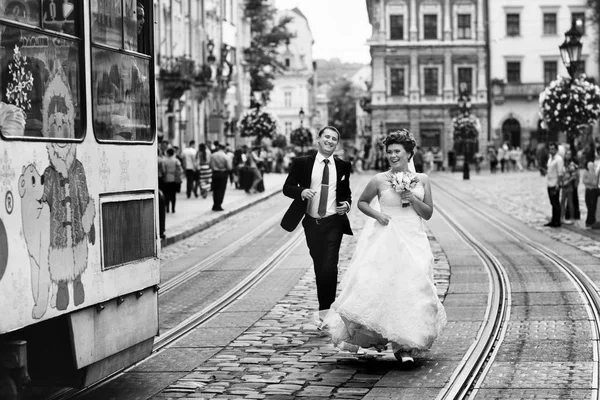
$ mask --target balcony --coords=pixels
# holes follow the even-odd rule
[[[537,101],[541,92],[545,89],[546,85],[543,83],[505,83],[502,81],[496,80],[492,80],[492,90],[493,100],[495,104],[502,104],[507,98],[512,99],[523,99],[529,101],[533,100]]]
[[[185,91],[189,90],[194,80],[194,71],[195,61],[185,55],[184,56],[174,57],[163,57],[160,64],[159,79],[159,87],[163,97],[170,99],[178,99],[183,95]]]

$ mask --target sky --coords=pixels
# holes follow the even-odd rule
[[[366,5],[366,0],[275,0],[275,6],[280,9],[291,9],[296,7],[307,17],[314,41],[313,50],[313,59],[328,59],[337,58],[346,62],[370,63],[369,48],[366,43],[371,34],[371,27],[369,23]]]

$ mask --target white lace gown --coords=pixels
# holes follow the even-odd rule
[[[335,345],[341,349],[355,351],[360,347],[366,348],[373,347],[380,348],[391,342],[393,351],[405,350],[416,356],[429,348],[440,333],[446,322],[445,310],[438,298],[433,278],[433,256],[422,220],[411,206],[403,208],[399,194],[390,187],[379,194],[379,201],[382,211],[392,217],[390,223],[384,226],[375,221],[371,229],[365,228],[359,239],[355,253],[340,285],[340,294],[324,318],[325,329],[330,334]],[[424,187],[419,183],[412,191],[415,196],[422,199],[424,195]]]

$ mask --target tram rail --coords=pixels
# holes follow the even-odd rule
[[[433,182],[434,186],[465,206],[474,211],[482,218],[497,228],[511,239],[515,240],[546,259],[559,270],[569,277],[585,301],[591,327],[594,366],[592,380],[592,399],[600,400],[599,380],[600,330],[600,296],[598,286],[575,264],[546,246],[535,241],[493,216],[487,214],[437,183]],[[495,330],[489,330],[484,326],[490,324],[490,317],[494,317],[492,313],[485,313],[488,317],[484,323],[477,340],[458,366],[448,383],[435,400],[448,399],[469,399],[474,398],[493,362],[494,356],[500,342],[501,336],[487,336],[486,331],[493,332]],[[438,207],[435,209],[469,242],[469,235],[461,229],[459,224]],[[489,343],[493,340],[496,343],[492,346],[488,346],[486,351],[475,351],[475,348],[487,348],[481,342]],[[478,244],[473,243],[476,250],[482,258]],[[493,288],[498,288],[496,283],[492,282]],[[510,310],[510,300],[507,306]],[[492,293],[492,297],[499,296]],[[496,306],[494,301],[492,308]],[[484,249],[485,253],[490,252]]]
[[[83,389],[75,389],[71,388],[63,389],[51,396],[48,400],[60,400],[73,399],[79,396],[90,393],[96,389],[121,376],[132,369],[149,360],[158,354],[169,345],[180,339],[194,329],[199,327],[230,305],[241,296],[255,287],[260,281],[280,264],[302,241],[304,235],[302,230],[295,231],[291,238],[257,268],[233,288],[208,306],[189,317],[176,326],[157,337],[155,341],[151,356],[134,365],[113,374]]]

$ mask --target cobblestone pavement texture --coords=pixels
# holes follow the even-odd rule
[[[462,180],[462,174],[456,173],[442,173],[433,175],[433,179],[451,179],[455,181],[457,190],[469,192],[478,200],[503,210],[509,215],[531,227],[543,232],[554,239],[573,246],[594,256],[600,258],[600,230],[590,230],[585,228],[586,209],[583,184],[579,185],[578,195],[581,214],[581,220],[574,220],[572,226],[563,225],[560,229],[543,226],[550,220],[551,210],[546,187],[546,178],[541,176],[538,171],[526,171],[522,172],[498,173],[492,175],[488,172],[483,172],[479,175],[471,173],[470,180]]]
[[[262,399],[323,398],[362,399],[384,375],[387,371],[400,368],[391,351],[377,352],[365,350],[363,354],[355,355],[345,352],[340,352],[331,345],[329,339],[316,330],[310,321],[312,313],[317,309],[313,268],[308,267],[305,271],[297,285],[260,319],[243,333],[189,374],[175,382],[154,398],[167,398]],[[345,236],[340,253],[340,278],[348,265],[356,243],[367,217],[353,208],[350,217],[355,236]],[[435,238],[429,235],[435,258],[435,277],[439,294],[442,299],[447,291],[450,271],[447,259]],[[373,174],[353,175],[353,183],[360,182],[361,190]]]
[[[358,356],[338,351],[329,344],[328,338],[319,334],[310,323],[310,315],[316,308],[313,270],[309,267],[294,289],[261,319],[202,364],[158,394],[154,398],[258,399],[327,398],[362,399],[388,398],[389,392],[373,386],[384,378],[386,372],[400,367],[390,366],[394,361],[390,352],[376,353],[368,350]],[[470,192],[476,199],[504,210],[513,217],[557,240],[576,247],[596,257],[600,257],[600,241],[595,238],[595,232],[586,231],[582,221],[576,221],[574,226],[555,229],[542,226],[551,217],[544,180],[537,172],[512,173],[491,175],[484,172],[480,175],[472,174],[470,180],[464,181],[460,173],[432,173],[432,179],[448,179],[456,181],[457,190]],[[582,398],[590,395],[583,384],[573,388],[568,393],[534,393],[525,387],[506,390],[488,387],[480,391],[477,398],[542,398]],[[436,259],[435,278],[441,298],[448,290],[450,267],[443,251],[435,239],[429,236]],[[340,261],[340,277],[347,266],[366,217],[354,209],[351,216],[355,236],[343,240]],[[555,321],[543,331],[558,338],[559,328],[574,329],[572,321]],[[163,249],[165,259],[181,255],[186,250],[182,242],[179,249],[169,246]],[[586,217],[582,191],[579,198],[582,218]],[[373,174],[353,175],[353,180],[366,180]],[[511,368],[507,360],[495,367],[499,370]],[[413,376],[414,381],[405,382],[406,386],[418,386],[418,377]],[[399,389],[397,398],[408,389]],[[244,218],[243,213],[229,218]],[[188,244],[188,249],[201,243]],[[543,379],[560,379],[560,377],[546,377]],[[174,250],[169,256],[169,248]]]

